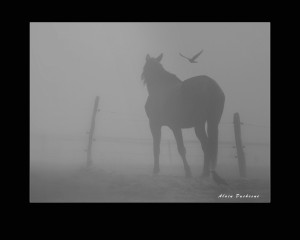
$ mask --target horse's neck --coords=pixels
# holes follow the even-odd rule
[[[159,98],[163,96],[167,90],[165,90],[167,89],[159,86],[150,85],[152,86],[148,86],[148,90],[149,98]]]
[[[173,82],[175,83],[169,83],[164,82],[160,83],[157,83],[147,86],[148,90],[149,97],[154,98],[160,98],[165,96],[173,89],[180,84],[181,84],[181,82],[179,83]]]

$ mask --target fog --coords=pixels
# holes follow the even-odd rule
[[[225,107],[219,128],[219,139],[220,145],[217,171],[238,187],[241,182],[234,182],[239,178],[236,154],[234,149],[233,114],[238,111],[243,123],[241,130],[245,150],[249,181],[254,180],[249,185],[258,187],[250,190],[254,195],[256,190],[263,186],[265,195],[262,200],[269,201],[270,153],[270,23],[154,23],[133,23],[100,23],[30,23],[30,202],[115,201],[187,201],[204,202],[217,201],[216,195],[228,190],[217,188],[212,182],[204,183],[198,180],[203,164],[203,155],[201,147],[192,128],[183,130],[183,136],[187,152],[187,160],[191,166],[194,178],[186,183],[181,159],[177,151],[173,134],[167,127],[163,127],[160,159],[162,179],[151,177],[153,165],[152,137],[144,107],[148,96],[147,88],[142,84],[141,77],[147,54],[154,58],[163,53],[162,65],[168,71],[176,75],[182,80],[199,75],[207,75],[216,80],[226,95]],[[96,96],[100,97],[94,132],[95,141],[92,146],[93,172],[80,172],[86,163],[86,150],[88,143],[88,135]],[[180,185],[180,190],[195,186],[197,197],[182,198],[176,189],[170,193],[169,181]],[[127,179],[128,185],[138,183],[139,197],[117,184],[127,182],[123,178]],[[64,196],[54,191],[56,185],[55,178],[62,179],[59,183],[68,182]],[[178,53],[191,57],[202,49],[196,64],[191,64]],[[151,197],[143,197],[144,191],[149,192],[149,188],[153,190]],[[78,192],[70,190],[75,186],[86,189]],[[167,197],[160,198],[162,184]],[[203,189],[211,193],[208,198],[203,197]],[[116,187],[112,195],[111,184]],[[105,187],[96,184],[107,182]],[[240,191],[248,192],[241,187]],[[76,174],[76,181],[72,179]]]

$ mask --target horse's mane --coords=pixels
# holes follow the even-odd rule
[[[169,72],[165,70],[161,64],[162,63],[153,62],[149,62],[145,64],[141,78],[144,84],[148,86],[154,83],[162,85],[170,85],[176,84],[181,82],[181,81],[176,75]]]

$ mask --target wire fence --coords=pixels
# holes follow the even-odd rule
[[[101,110],[101,112],[107,113],[109,114],[116,115],[120,117],[121,116],[130,119],[131,121],[144,122],[148,122],[148,120],[144,118],[143,119],[140,115],[134,114],[133,114],[130,116],[126,113],[111,111],[107,110]],[[248,126],[264,128],[271,128],[269,127],[271,126],[248,123],[243,122],[243,125]],[[230,125],[234,123],[232,122],[222,122],[221,120],[220,125]],[[134,116],[134,118],[131,117]]]
[[[93,152],[94,158],[105,158],[110,159],[120,157],[128,159],[139,158],[143,158],[148,161],[153,158],[152,147],[152,138],[144,138],[112,136],[105,136],[97,133],[94,137],[93,142],[95,146]],[[69,152],[71,154],[64,157],[72,157],[77,156],[85,159],[88,136],[85,132],[80,134],[59,134],[31,134],[31,143],[39,146],[40,153],[55,158],[57,154]],[[246,146],[245,153],[246,157],[258,161],[263,158],[268,158],[269,143],[265,142],[244,142],[243,145]],[[161,143],[161,159],[169,162],[170,163],[175,161],[180,162],[180,158],[177,152],[177,148],[175,139],[164,139],[162,136]],[[118,119],[122,118],[126,118],[128,122],[139,122],[148,123],[147,117],[136,114],[131,114],[113,111],[105,110],[101,109],[99,119],[104,117],[110,119],[114,114]],[[226,141],[219,141],[219,156],[222,158],[227,158],[235,161],[236,155],[235,141],[233,139]],[[184,142],[189,158],[198,159],[203,157],[203,153],[200,142],[196,139],[184,139]],[[264,128],[270,128],[266,126],[242,122],[243,126],[247,127]],[[231,128],[233,133],[233,122],[221,122],[220,124],[225,126],[226,128]]]
[[[100,113],[105,113],[99,117],[104,118],[112,119],[111,116],[113,115],[118,117],[118,119],[122,118],[126,118],[128,122],[139,122],[148,123],[149,122],[147,118],[137,114],[132,114],[128,115],[128,113],[123,112],[119,112],[101,109]],[[152,138],[144,138],[122,137],[117,137],[97,135],[94,139],[94,141],[106,141],[123,142],[127,142],[143,144],[147,144],[152,143]],[[85,134],[73,134],[65,135],[61,134],[61,135],[55,134],[57,135],[45,134],[34,134],[30,137],[37,138],[43,138],[44,140],[48,139],[50,140],[52,139],[66,141],[81,141],[87,139]],[[241,124],[245,126],[260,128],[270,129],[270,126],[242,122]],[[224,147],[231,147],[234,145],[234,141],[232,140],[230,141],[219,141],[219,144]],[[270,144],[266,142],[246,142],[245,145],[254,145],[269,146]],[[174,143],[176,140],[165,139],[161,139],[162,144],[170,143]],[[198,140],[185,140],[184,142],[188,144],[199,144]],[[220,122],[220,125],[226,125],[224,126],[232,125],[233,127],[233,122]]]

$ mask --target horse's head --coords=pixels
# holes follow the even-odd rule
[[[143,69],[142,77],[141,77],[144,83],[145,84],[146,84],[156,75],[157,71],[161,70],[163,68],[161,63],[160,63],[162,59],[163,55],[163,53],[161,53],[158,57],[154,58],[155,57],[150,57],[148,53],[146,57],[146,62]]]
[[[157,58],[153,58],[148,55],[150,54],[147,54],[146,59],[147,63],[149,60],[151,62],[152,61],[158,63],[160,63],[161,59],[162,61],[163,53],[161,53]]]

